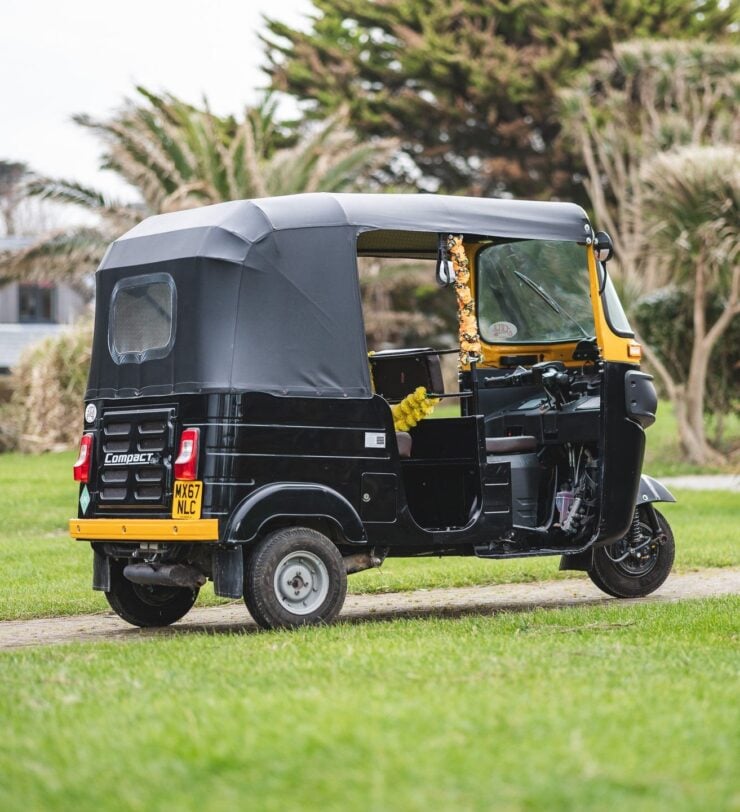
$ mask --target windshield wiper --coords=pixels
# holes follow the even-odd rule
[[[548,294],[538,285],[532,280],[524,274],[519,271],[514,270],[513,273],[525,283],[529,287],[537,293],[551,308],[554,311],[575,325],[586,338],[590,337],[589,333],[566,311]]]

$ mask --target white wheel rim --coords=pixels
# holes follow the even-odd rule
[[[318,609],[324,602],[328,594],[329,586],[329,575],[326,565],[316,554],[306,551],[295,551],[285,556],[277,566],[274,578],[274,592],[281,606],[291,613],[298,615],[306,615]]]

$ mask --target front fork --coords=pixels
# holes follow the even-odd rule
[[[666,536],[662,529],[656,512],[652,503],[647,503],[638,506],[635,511],[632,527],[630,532],[631,534],[638,533],[634,538],[639,538],[640,534],[639,529],[641,512],[645,524],[649,525],[651,532],[651,539],[661,545],[665,543]]]
[[[663,531],[652,503],[643,503],[636,506],[631,525],[626,538],[628,544],[636,546],[644,545],[640,526],[642,522],[650,528],[650,536],[649,543],[656,543],[661,546],[665,543],[666,537]],[[588,571],[592,568],[593,552],[593,547],[580,553],[562,555],[559,570],[567,570]],[[625,558],[629,557],[629,552],[624,555]]]

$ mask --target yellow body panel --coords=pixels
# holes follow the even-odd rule
[[[125,541],[137,542],[142,541],[192,542],[201,541],[219,541],[218,519],[179,520],[175,519],[122,519],[73,519],[69,521],[69,531],[72,538],[86,540]]]
[[[616,335],[611,329],[608,324],[599,290],[597,267],[593,247],[589,246],[587,250],[590,292],[593,308],[596,336],[602,359],[607,361],[639,364],[641,354],[640,345],[633,339]],[[478,366],[501,367],[500,356],[523,354],[538,356],[538,361],[561,361],[571,366],[581,366],[583,362],[571,360],[577,341],[540,344],[514,344],[510,343],[494,344],[487,343],[481,339],[482,359]],[[471,288],[476,291],[475,277],[477,273],[477,254],[486,244],[475,243],[467,246],[471,268]]]
[[[597,342],[601,352],[602,359],[606,361],[635,364],[639,364],[641,353],[640,345],[634,339],[617,335],[611,329],[607,321],[602,299],[599,293],[599,283],[596,262],[593,247],[589,246],[587,253],[589,269],[591,301],[592,301]]]

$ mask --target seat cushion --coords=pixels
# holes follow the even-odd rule
[[[396,431],[396,436],[399,453],[400,458],[408,458],[411,456],[412,444],[412,437],[408,432]]]
[[[510,437],[490,437],[486,438],[486,451],[490,454],[505,454],[536,451],[537,445],[537,439],[533,436],[514,436]]]

